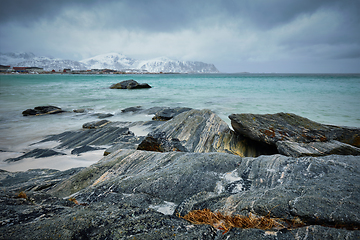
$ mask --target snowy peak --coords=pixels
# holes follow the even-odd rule
[[[80,62],[85,64],[89,66],[92,69],[112,69],[119,70],[129,68],[131,68],[135,61],[134,59],[129,58],[126,56],[122,54],[116,53],[107,53],[109,54],[104,54],[98,55],[94,57],[82,60]]]
[[[181,73],[217,73],[219,72],[213,64],[209,64],[201,62],[187,61],[182,61],[172,60],[168,58],[164,57],[159,57],[161,58],[157,58],[143,61],[139,61],[137,68],[139,69],[146,70],[149,72],[160,72]]]
[[[140,70],[144,71],[157,73],[161,72],[184,73],[215,73],[219,72],[213,64],[209,64],[201,62],[185,61],[180,61],[172,60],[166,57],[160,57],[148,60],[136,60],[125,56],[125,55],[117,53],[110,53],[108,54],[104,54],[80,61],[81,62],[88,65],[90,69],[105,69],[103,68],[118,70],[118,71],[129,70]]]

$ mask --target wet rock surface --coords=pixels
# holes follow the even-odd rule
[[[146,83],[138,83],[137,81],[130,79],[132,80],[128,80],[117,83],[110,86],[111,89],[138,89],[147,88],[151,88],[151,86]]]
[[[167,108],[160,111],[156,112],[154,118],[153,116],[152,120],[156,120],[165,121],[169,120],[183,112],[185,112],[191,110],[191,108],[185,108],[179,107],[177,108]]]
[[[61,108],[54,106],[39,106],[32,109],[28,109],[22,112],[23,116],[36,116],[48,114],[56,114],[66,112],[61,109]]]

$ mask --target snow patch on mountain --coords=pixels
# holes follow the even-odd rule
[[[109,54],[104,54],[98,55],[94,57],[82,60],[80,62],[86,65],[91,69],[110,69],[119,70],[131,68],[136,61],[136,60],[130,58],[122,54],[116,53],[107,53]]]
[[[56,70],[57,71],[62,71],[63,69],[80,70],[87,70],[88,66],[84,64],[77,61],[70,60],[54,59],[46,57],[36,57],[31,60],[25,61],[18,63],[13,66],[23,66],[40,67],[44,69],[46,71]]]
[[[183,73],[215,73],[219,72],[213,64],[209,64],[201,62],[191,61],[182,61],[172,60],[168,58],[164,57],[159,57],[161,58],[157,58],[149,60],[138,61],[136,68],[149,71],[150,72],[167,72],[176,73],[174,72]]]
[[[56,71],[65,69],[80,70],[84,70],[88,69],[88,66],[84,64],[77,61],[69,60],[58,59],[46,57],[37,57],[32,53],[0,53],[0,65],[9,65],[12,67],[38,67],[42,68],[46,71],[56,70]]]

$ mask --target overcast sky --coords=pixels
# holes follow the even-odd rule
[[[101,0],[57,0],[1,0],[0,17],[0,52],[32,52],[38,56],[48,56],[65,59],[78,60],[109,52],[118,52],[136,59],[147,59],[164,56],[177,60],[191,60],[212,63],[222,72],[278,72],[339,73],[360,72],[360,0],[354,0],[175,0]]]

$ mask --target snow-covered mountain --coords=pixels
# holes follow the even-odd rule
[[[84,64],[77,61],[69,60],[58,59],[46,57],[37,57],[32,53],[0,53],[0,64],[5,65],[9,65],[12,67],[40,67],[47,71],[56,70],[56,71],[65,69],[80,70],[84,70],[88,69],[88,66]]]
[[[213,64],[193,61],[178,61],[163,57],[147,60],[136,60],[119,53],[111,53],[99,55],[97,56],[79,61],[57,59],[45,57],[37,57],[31,53],[0,53],[0,64],[5,65],[17,66],[40,67],[47,71],[55,70],[58,71],[66,68],[74,70],[101,69],[111,69],[121,71],[129,70],[132,71],[144,71],[157,73],[161,72],[182,73],[215,73],[219,72]]]
[[[79,62],[86,64],[89,68],[90,69],[110,69],[119,70],[132,68],[136,60],[130,58],[124,55],[117,53],[107,53],[109,54],[104,54],[98,55],[94,57],[82,60]]]
[[[150,59],[152,60],[137,61],[137,66],[136,68],[149,71],[150,72],[169,72],[190,73],[215,73],[219,72],[213,64],[209,64],[201,62],[193,61],[180,61],[172,60],[168,58],[164,57],[159,57],[161,58]]]
[[[201,62],[187,61],[178,61],[163,57],[147,60],[137,60],[133,59],[121,54],[117,53],[110,53],[108,54],[104,54],[80,61],[81,62],[88,65],[92,69],[102,69],[106,68],[119,70],[119,71],[128,69],[139,70],[145,70],[148,72],[156,72],[189,73],[215,73],[219,72],[213,64],[209,64]]]
[[[35,57],[33,59],[21,62],[14,65],[19,67],[22,66],[41,67],[42,68],[46,71],[56,70],[56,71],[60,70],[61,72],[63,69],[80,70],[84,70],[88,69],[88,66],[80,62],[71,60],[54,59],[46,57]]]

